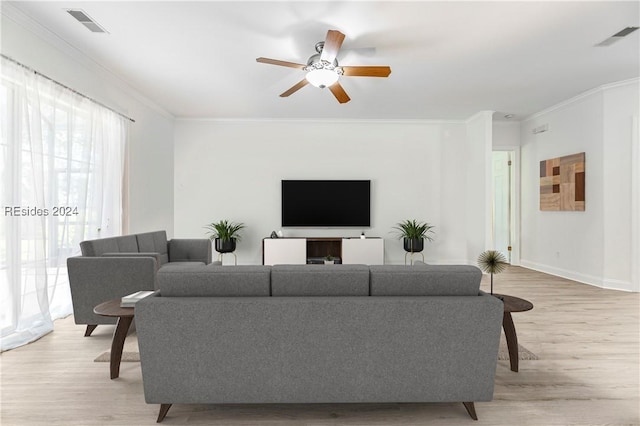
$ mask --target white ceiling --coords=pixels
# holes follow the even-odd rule
[[[15,7],[177,117],[248,118],[445,119],[465,119],[482,110],[495,110],[501,114],[512,113],[519,119],[598,86],[639,76],[640,60],[639,30],[607,48],[593,46],[627,26],[639,26],[640,2],[299,2],[179,2],[9,1]],[[347,35],[338,59],[341,65],[389,65],[393,71],[389,78],[342,77],[340,81],[352,100],[340,105],[329,91],[308,86],[286,99],[278,96],[305,76],[301,70],[256,63],[255,58],[261,56],[304,64],[328,29],[337,29]],[[106,29],[110,34],[93,34],[64,11],[69,8],[81,8]]]

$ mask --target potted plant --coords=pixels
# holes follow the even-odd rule
[[[324,259],[324,264],[334,264],[335,262],[334,257],[331,255],[327,255]]]
[[[215,241],[215,250],[220,253],[227,253],[234,252],[236,248],[236,242],[241,240],[241,236],[239,231],[246,227],[243,223],[236,223],[225,220],[221,220],[218,222],[214,222],[205,226],[206,229],[209,229],[208,234],[210,234],[210,240]]]
[[[434,233],[433,228],[435,227],[425,222],[420,222],[414,219],[412,220],[407,219],[397,224],[394,228],[397,232],[399,239],[403,239],[404,246],[404,250],[411,253],[421,252],[424,248],[424,240],[432,241]]]
[[[503,272],[508,265],[506,257],[500,252],[495,250],[487,250],[479,255],[478,262],[478,266],[486,273],[491,273],[491,284],[490,291],[493,295],[493,273],[497,274]]]

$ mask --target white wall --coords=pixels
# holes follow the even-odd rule
[[[372,183],[372,227],[364,230],[366,235],[385,238],[385,263],[404,263],[404,254],[401,242],[395,239],[391,232],[394,225],[400,220],[414,218],[435,224],[436,240],[426,245],[425,258],[440,263],[466,263],[470,260],[467,254],[467,245],[470,239],[465,230],[467,208],[466,149],[466,124],[462,122],[296,121],[247,121],[183,120],[176,120],[175,143],[175,230],[178,235],[197,238],[205,235],[204,225],[224,218],[248,225],[237,251],[240,264],[261,264],[261,240],[280,227],[280,180],[285,179],[370,179]],[[363,229],[306,229],[284,228],[285,236],[358,236]],[[484,178],[470,183],[478,186]]]
[[[470,118],[467,122],[467,135],[465,143],[465,166],[466,184],[465,189],[466,213],[467,259],[475,261],[480,253],[493,247],[491,206],[492,194],[491,168],[492,136],[493,124],[492,119],[493,111],[483,111]]]
[[[130,205],[129,228],[130,233],[164,229],[171,237],[173,230],[173,119],[170,115],[139,95],[131,88],[60,40],[54,35],[5,2],[1,10],[1,47],[2,53],[114,109],[137,121],[131,124],[129,143],[129,201]]]
[[[640,239],[637,227],[631,233],[633,217],[637,221],[640,213],[635,205],[635,212],[632,201],[640,197],[640,187],[638,182],[632,180],[633,168],[637,169],[640,165],[637,158],[633,154],[638,152],[638,140],[634,127],[638,127],[639,96],[640,89],[638,81],[607,87],[603,92],[603,135],[604,211],[604,257],[603,286],[610,288],[619,288],[640,291],[640,282],[632,274],[632,265],[640,262],[639,252],[634,256],[632,248],[634,241]]]
[[[511,148],[520,146],[520,135],[521,131],[520,129],[521,125],[519,121],[494,121],[493,124],[492,145],[494,149],[498,148]]]
[[[638,114],[638,80],[632,82],[599,88],[536,115],[522,122],[522,198],[521,265],[598,286],[637,291],[637,285],[632,282],[631,265],[638,260],[631,257],[633,236],[631,232],[632,198],[632,168],[639,165],[632,165],[633,120]],[[539,162],[548,159],[585,151],[586,157],[586,210],[582,212],[552,212],[539,210]],[[533,135],[532,129],[543,124],[548,124],[549,131]]]

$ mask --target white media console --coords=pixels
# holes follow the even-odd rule
[[[384,261],[384,240],[380,238],[264,238],[263,242],[263,265],[321,263],[324,258],[330,255],[343,264],[383,265]]]

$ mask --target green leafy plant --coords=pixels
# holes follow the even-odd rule
[[[478,266],[485,272],[491,274],[491,294],[493,294],[493,275],[500,273],[504,271],[508,265],[506,257],[500,252],[495,250],[487,250],[479,255],[478,260]]]
[[[245,225],[242,223],[236,223],[225,220],[221,220],[218,222],[214,222],[205,226],[205,228],[209,230],[206,234],[210,234],[210,240],[219,239],[223,241],[229,241],[233,239],[237,241],[241,241],[241,236],[239,231],[245,228]]]
[[[325,255],[325,260],[330,261],[334,260],[334,257],[331,255],[327,255],[326,257]]]
[[[412,220],[408,219],[398,223],[393,227],[397,232],[398,239],[425,239],[432,242],[434,233],[433,228],[435,227],[425,222],[420,222],[414,219]]]

